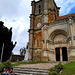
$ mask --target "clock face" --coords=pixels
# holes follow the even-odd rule
[[[38,22],[37,27],[40,27],[41,25],[41,23],[39,23]]]

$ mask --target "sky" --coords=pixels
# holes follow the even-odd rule
[[[12,37],[12,41],[15,42],[16,40],[17,44],[16,46],[13,50],[14,55],[15,54],[19,54],[20,52],[19,53],[20,48],[26,47],[27,42],[29,41],[29,37],[28,30],[30,26],[30,18],[29,17],[31,13],[31,1],[33,0],[0,0],[0,21],[3,21],[5,26],[9,28],[9,30],[11,26],[13,28],[12,31],[13,32]],[[58,7],[62,7],[60,9],[60,16],[72,13],[75,13],[75,0],[55,0],[56,3]],[[37,1],[39,0],[34,0]]]

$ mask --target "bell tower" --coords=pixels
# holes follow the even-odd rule
[[[29,52],[30,50],[31,60],[34,61],[41,61],[42,59],[43,49],[45,48],[42,48],[46,46],[46,38],[43,37],[43,35],[45,35],[43,32],[44,25],[46,27],[49,23],[54,22],[59,15],[59,11],[60,7],[57,7],[57,6],[54,0],[39,0],[37,1],[33,0],[31,3],[32,9],[32,13],[30,15],[30,22],[29,37],[29,41],[30,47]],[[42,40],[44,44],[45,43],[43,46],[42,42]]]
[[[57,7],[57,6],[54,0],[48,0],[48,23],[53,22],[55,21],[58,16],[59,18],[59,11],[60,7]]]

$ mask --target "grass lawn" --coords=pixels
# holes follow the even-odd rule
[[[48,63],[43,61],[39,61],[37,62],[11,62],[12,66],[17,66],[23,64],[33,64],[44,63]]]
[[[39,61],[37,62],[11,62],[12,67],[13,66],[17,66],[23,64],[33,64],[44,63],[48,63],[43,61]],[[4,65],[3,63],[5,62],[1,63],[0,62],[0,67]]]
[[[68,63],[64,65],[65,69],[63,69],[62,73],[59,75],[75,75],[75,62],[70,62],[72,63]]]

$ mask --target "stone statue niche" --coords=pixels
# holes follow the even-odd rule
[[[2,58],[2,62],[7,61],[9,58],[10,60],[10,57],[12,53],[12,51],[16,44],[16,41],[14,45],[12,40],[11,42],[12,34],[12,28],[9,29],[2,24],[4,24],[1,20],[0,22],[0,59],[1,61],[1,56],[3,44],[4,44],[3,54]]]

